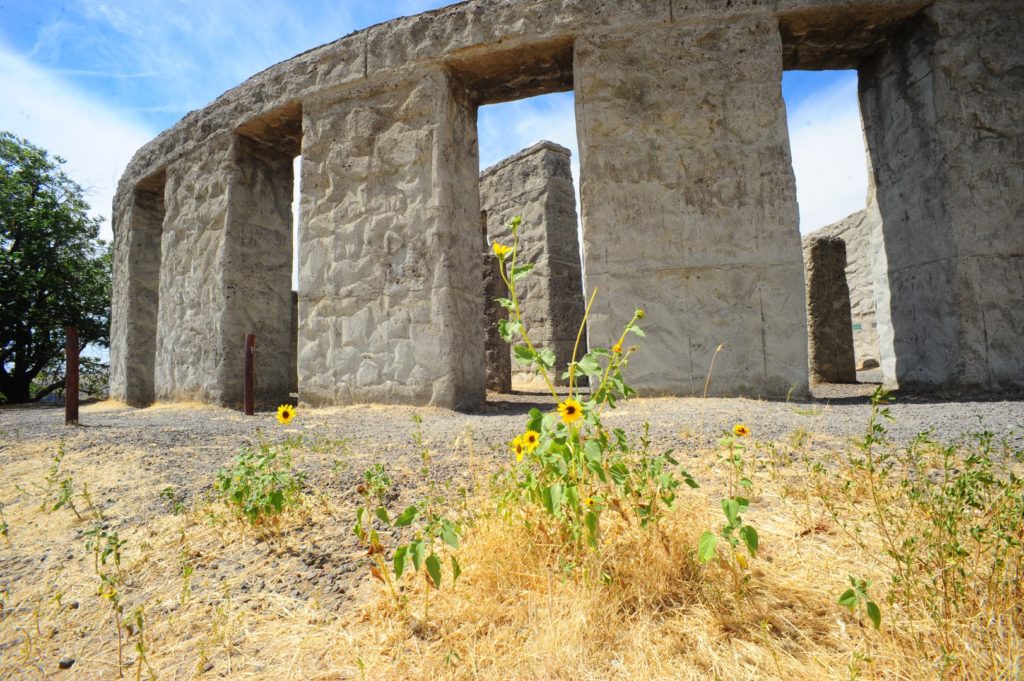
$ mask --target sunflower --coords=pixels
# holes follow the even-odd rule
[[[557,409],[562,418],[565,423],[573,423],[582,417],[582,407],[579,402],[570,397],[564,402],[559,404]]]
[[[282,404],[277,408],[277,418],[279,422],[284,425],[288,425],[292,421],[296,414],[296,410],[293,406]]]
[[[621,342],[622,341],[618,342],[612,346],[611,351],[616,354],[621,354],[622,352],[622,346]]]
[[[510,447],[515,454],[517,462],[521,462],[527,450],[523,440],[523,436],[517,436],[510,442]]]
[[[751,430],[744,424],[739,423],[734,425],[733,430],[734,434],[739,437],[749,437],[751,434]]]
[[[526,453],[531,453],[536,449],[539,444],[540,436],[538,432],[532,430],[528,430],[520,436],[519,436]]]
[[[492,245],[493,252],[499,257],[503,257],[512,251],[512,248],[499,242],[495,241]]]

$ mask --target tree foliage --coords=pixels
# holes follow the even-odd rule
[[[0,397],[9,404],[37,400],[61,386],[66,325],[77,326],[82,349],[89,344],[109,346],[110,272],[111,258],[109,245],[98,238],[100,220],[89,216],[82,189],[61,170],[65,161],[7,132],[0,131]],[[46,384],[39,384],[37,377],[47,377]]]

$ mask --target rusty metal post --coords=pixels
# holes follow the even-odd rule
[[[65,328],[66,334],[66,369],[65,392],[65,425],[77,424],[79,420],[79,342],[77,328],[73,326],[69,326]]]
[[[256,339],[255,334],[247,334],[245,338],[244,379],[244,391],[243,395],[244,411],[244,415],[254,415],[255,371],[255,357]]]

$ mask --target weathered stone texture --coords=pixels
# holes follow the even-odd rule
[[[228,350],[223,342],[224,294],[221,273],[223,268],[225,223],[228,207],[228,180],[234,168],[231,135],[225,135],[198,154],[180,159],[168,168],[165,193],[166,213],[162,238],[159,305],[156,344],[155,373],[155,396],[157,400],[197,400],[218,403],[231,399],[224,391],[222,369]],[[230,351],[239,354],[238,347],[231,347]]]
[[[265,406],[273,406],[287,400],[290,386],[292,237],[293,153],[288,147],[280,148],[237,135],[233,142],[233,164],[229,179],[229,200],[226,221],[226,240],[221,274],[224,299],[222,342],[225,354],[221,368],[224,403],[241,405],[243,388],[243,349],[245,335],[256,334],[256,401]]]
[[[846,277],[847,260],[845,242],[839,237],[819,234],[808,239],[804,244],[806,275],[809,372],[811,382],[854,383],[857,379],[856,374],[851,316],[850,293]]]
[[[849,300],[857,369],[866,369],[879,366],[879,358],[872,259],[876,246],[871,240],[881,235],[875,233],[881,227],[876,205],[874,210],[860,210],[833,224],[826,226],[804,238],[805,254],[809,240],[819,236],[834,236],[843,240],[846,248],[846,279],[849,290]]]
[[[1024,130],[1020,113],[1024,108],[1024,12],[1006,10],[1021,3],[991,2],[953,2],[940,0],[923,12],[899,37],[861,69],[861,103],[884,231],[885,272],[893,331],[890,343],[879,341],[886,381],[905,387],[997,390],[1024,387],[1024,357],[1020,340],[1024,335]]]
[[[501,276],[499,260],[495,256],[488,240],[486,211],[481,211],[481,231],[483,255],[484,295],[484,325],[483,332],[485,339],[486,389],[500,393],[511,393],[511,357],[509,344],[502,339],[498,327],[500,320],[508,318],[508,311],[494,301],[498,298],[507,298],[509,293],[508,288]]]
[[[615,341],[636,307],[647,308],[643,350],[630,361],[631,382],[645,393],[701,394],[716,346],[724,345],[711,384],[711,394],[783,395],[807,390],[805,303],[794,184],[781,91],[781,48],[777,25],[767,18],[739,20],[723,25],[670,27],[577,40],[575,57],[576,112],[582,167],[583,232],[587,289],[598,293],[589,323],[590,344],[603,347]]]
[[[115,222],[121,227],[115,232],[114,250],[114,276],[112,299],[110,378],[110,396],[134,406],[147,405],[154,400],[154,374],[162,235],[164,215],[164,177],[162,173],[146,182],[141,182],[130,198],[115,210]]]
[[[436,11],[375,26],[271,67],[181,121],[136,153],[121,180],[114,208],[114,295],[112,303],[111,395],[134,404],[173,398],[236,404],[243,333],[257,332],[260,400],[273,402],[294,385],[288,355],[297,352],[299,395],[311,404],[371,401],[470,406],[484,398],[484,347],[475,112],[481,104],[574,88],[580,145],[587,288],[599,292],[588,332],[593,345],[608,345],[637,306],[647,308],[647,338],[630,367],[643,393],[699,394],[716,347],[722,343],[710,394],[784,395],[806,389],[805,310],[795,197],[780,82],[783,68],[857,67],[861,75],[861,105],[878,194],[868,200],[882,218],[869,224],[880,364],[888,385],[997,389],[1024,387],[1024,130],[1024,14],[1020,0],[517,0],[472,0]],[[526,285],[551,304],[536,329],[569,325],[576,258],[554,248],[574,241],[547,233],[547,274]],[[288,162],[300,146],[304,155],[297,351],[292,351],[287,256]],[[568,176],[552,175],[554,209],[524,184],[521,207],[488,211],[496,225],[523,211],[525,226],[551,224],[572,205]],[[549,340],[560,348],[566,335],[553,330]]]
[[[312,405],[363,402],[398,402],[456,407],[475,405],[484,399],[484,349],[478,194],[465,188],[476,186],[478,166],[474,110],[452,88],[443,72],[431,70],[416,74],[416,78],[341,98],[312,100],[304,105],[302,161],[299,286],[299,399]]]
[[[519,262],[534,264],[533,273],[518,282],[518,294],[523,304],[523,316],[532,341],[538,346],[552,349],[556,356],[554,379],[561,385],[560,375],[567,369],[584,312],[584,307],[574,191],[570,165],[570,150],[553,143],[540,142],[485,170],[480,179],[481,206],[487,214],[489,240],[511,243],[507,222],[515,215],[522,215]],[[517,383],[538,384],[541,380],[532,370],[514,362],[513,377]]]

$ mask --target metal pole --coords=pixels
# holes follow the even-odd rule
[[[77,328],[73,326],[69,326],[65,328],[66,334],[66,370],[65,393],[65,425],[77,424],[79,420],[79,342]]]
[[[254,387],[255,379],[254,372],[256,339],[255,334],[247,334],[245,338],[244,379],[244,389],[243,398],[245,415],[254,415]]]

